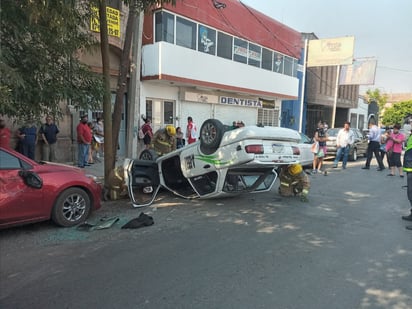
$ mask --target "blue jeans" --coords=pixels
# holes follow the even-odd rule
[[[343,160],[342,167],[345,168],[346,168],[346,164],[347,164],[350,147],[350,145],[345,146],[347,147],[339,147],[337,150],[336,156],[334,161],[334,165],[337,166],[340,159],[342,155],[342,151],[343,153]]]
[[[80,167],[84,167],[87,163],[88,165],[88,157],[90,144],[80,144],[79,142],[78,147],[78,166]]]

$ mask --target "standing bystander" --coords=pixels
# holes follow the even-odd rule
[[[407,195],[410,205],[410,214],[407,216],[402,216],[402,220],[412,221],[412,134],[411,134],[408,139],[406,145],[406,150],[404,156],[404,161],[403,166],[404,170],[407,174]],[[412,230],[412,226],[407,226],[406,228],[410,230]]]
[[[197,136],[197,129],[196,125],[193,121],[192,117],[190,115],[187,119],[188,122],[186,131],[186,135],[188,143],[189,144],[196,142]]]
[[[381,133],[380,142],[380,154],[383,162],[385,156],[386,154],[386,160],[389,167],[389,158],[386,152],[386,144],[391,133],[391,129],[388,127],[386,127],[382,135]]]
[[[370,123],[369,124],[369,132],[368,136],[369,142],[367,150],[367,158],[365,166],[361,168],[364,169],[368,170],[370,169],[370,165],[373,155],[374,154],[379,166],[377,170],[382,172],[385,168],[381,157],[379,151],[380,153],[380,129],[372,122]]]
[[[350,147],[354,142],[354,136],[353,132],[350,128],[350,122],[346,121],[344,124],[344,128],[343,128],[339,131],[336,139],[337,147],[337,151],[336,156],[334,162],[333,168],[338,168],[338,164],[343,152],[343,156],[342,169],[346,169]]]
[[[326,132],[324,130],[322,121],[319,121],[318,124],[317,128],[315,131],[314,137],[314,141],[318,143],[319,147],[318,148],[318,152],[314,153],[313,168],[312,173],[322,172],[321,171],[322,166],[324,157],[326,156],[327,150],[326,144],[327,138]]]
[[[19,150],[22,154],[29,158],[33,160],[35,159],[35,147],[37,143],[38,137],[37,133],[37,129],[32,120],[28,124],[18,129],[17,135],[19,140],[20,149]]]
[[[185,143],[185,139],[183,138],[184,136],[182,130],[181,132],[181,127],[177,127],[176,130],[176,148],[179,149],[183,147],[184,147]]]
[[[92,140],[92,135],[90,127],[88,125],[88,116],[86,115],[82,115],[80,119],[80,123],[78,124],[76,129],[77,133],[78,149],[78,167],[83,168],[86,166],[89,166],[88,162],[89,154],[89,150]]]
[[[10,141],[11,133],[9,129],[10,128],[7,128],[4,120],[2,119],[0,119],[0,147],[9,148],[10,148]]]
[[[153,131],[151,125],[151,120],[148,116],[147,118],[141,118],[143,119],[145,123],[142,125],[141,129],[144,135],[143,140],[144,144],[146,149],[149,149],[151,144],[151,142],[153,135]]]
[[[404,177],[403,173],[401,160],[402,146],[405,139],[405,135],[400,132],[400,128],[401,128],[400,124],[394,124],[393,131],[388,138],[386,145],[386,152],[388,157],[390,170],[391,170],[388,176],[395,176],[395,167],[398,167],[400,177],[402,178]]]
[[[100,117],[99,116],[96,120],[96,124],[94,126],[94,135],[95,139],[98,144],[98,148],[96,151],[96,157],[99,158],[104,156],[104,128],[103,119]]]
[[[41,126],[39,132],[43,142],[42,149],[42,160],[46,161],[55,162],[56,160],[56,149],[57,135],[59,131],[58,127],[53,123],[52,117],[48,115],[46,118],[46,123]]]

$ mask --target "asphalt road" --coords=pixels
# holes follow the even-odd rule
[[[412,309],[412,232],[404,228],[408,224],[399,218],[410,211],[405,188],[406,180],[399,177],[386,177],[387,171],[361,170],[363,160],[349,164],[347,170],[330,169],[328,175],[310,175],[312,186],[309,204],[293,198],[280,198],[277,194],[277,183],[271,192],[220,200],[184,200],[164,192],[152,207],[133,209],[127,200],[105,203],[102,209],[94,213],[89,222],[96,222],[104,216],[119,216],[120,221],[109,229],[85,232],[70,228],[59,228],[48,222],[0,231],[0,308],[9,308],[249,308],[329,309],[334,308],[379,308]],[[119,229],[129,220],[138,216],[141,211],[154,217],[155,225],[134,230]]]

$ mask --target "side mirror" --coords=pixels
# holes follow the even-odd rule
[[[23,178],[25,184],[30,187],[37,189],[41,189],[43,184],[42,180],[38,174],[34,172],[25,170],[21,170],[20,172],[19,170],[19,176]]]

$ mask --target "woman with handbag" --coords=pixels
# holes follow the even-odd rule
[[[403,178],[404,177],[403,172],[401,159],[402,147],[405,138],[404,134],[399,131],[401,127],[400,124],[395,124],[393,128],[393,132],[389,136],[387,140],[386,146],[386,150],[389,161],[389,165],[391,172],[386,176],[395,176],[395,167],[397,167],[399,172],[399,176]]]
[[[315,130],[314,139],[315,143],[317,143],[318,147],[317,151],[314,155],[313,166],[312,174],[319,173],[317,172],[322,173],[321,167],[322,169],[323,160],[326,155],[327,151],[326,142],[328,138],[328,137],[324,129],[324,125],[322,121],[320,121],[319,120],[317,129]]]
[[[383,133],[380,138],[380,154],[383,162],[385,156],[386,154],[386,160],[389,167],[389,158],[386,152],[386,144],[389,137],[391,133],[391,129],[388,127],[386,127],[384,132]]]

